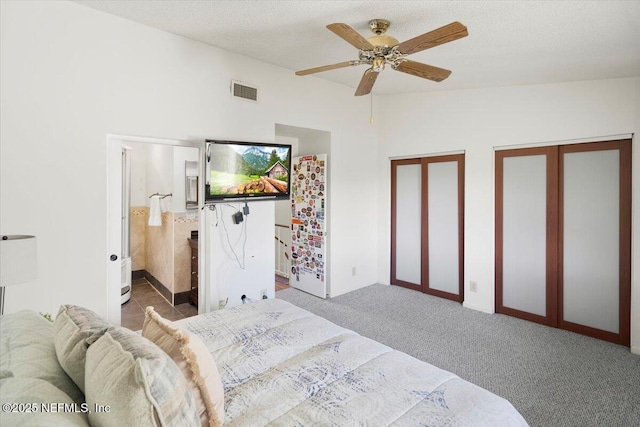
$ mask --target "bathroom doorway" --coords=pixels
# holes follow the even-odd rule
[[[174,140],[119,136],[109,136],[108,141],[108,256],[108,321],[136,330],[141,329],[145,307],[151,305],[164,317],[175,320],[197,314],[197,296],[193,305],[189,302],[193,283],[197,294],[204,290],[199,284],[200,270],[205,268],[197,260],[193,263],[192,250],[197,254],[200,249],[198,238],[201,226],[201,202],[203,193],[200,162],[202,143]],[[124,290],[128,286],[132,292],[126,298]],[[199,302],[204,301],[204,291]]]

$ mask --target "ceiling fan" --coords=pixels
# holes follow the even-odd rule
[[[405,59],[408,55],[459,39],[468,35],[466,26],[456,21],[444,26],[406,41],[399,43],[397,39],[385,34],[390,24],[386,19],[374,19],[369,22],[369,27],[375,35],[369,38],[365,38],[347,24],[341,23],[327,24],[327,28],[359,50],[359,59],[298,71],[294,74],[302,76],[335,69],[366,64],[371,66],[364,74],[354,96],[362,96],[370,93],[379,74],[384,68],[387,63],[395,70],[437,82],[444,80],[450,75],[452,71]]]

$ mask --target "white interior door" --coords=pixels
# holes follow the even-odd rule
[[[292,162],[291,185],[291,243],[290,247],[291,271],[289,282],[291,286],[319,297],[326,298],[327,290],[327,262],[326,255],[327,235],[326,230],[328,162],[326,154],[294,157]]]
[[[118,139],[109,139],[107,143],[108,189],[107,198],[108,218],[107,255],[107,321],[116,325],[120,325],[121,317],[122,253],[122,173],[122,153],[124,146],[122,141]]]

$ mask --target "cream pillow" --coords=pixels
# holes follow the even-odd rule
[[[150,340],[167,353],[175,362],[191,385],[193,393],[200,416],[202,426],[220,427],[224,421],[224,393],[220,375],[215,362],[205,345],[198,336],[186,330],[175,328],[171,322],[163,318],[151,307],[147,307],[142,332],[142,336]]]
[[[198,425],[200,421],[194,397],[189,384],[172,359],[162,350],[147,339],[123,327],[113,327],[89,347],[86,355],[85,378],[86,402],[92,410],[88,415],[91,426],[112,427],[132,426],[139,427],[192,427]],[[94,410],[98,405],[106,410]]]
[[[84,402],[84,395],[74,382],[60,365],[56,357],[54,324],[47,320],[37,312],[24,310],[16,313],[0,316],[0,369],[2,378],[10,377],[23,378],[39,378],[52,384],[64,392],[74,401],[78,403]],[[0,425],[5,414],[0,413]]]
[[[55,351],[60,365],[83,393],[85,392],[85,366],[87,349],[112,326],[89,309],[72,305],[62,305],[59,310],[54,322],[55,336]]]

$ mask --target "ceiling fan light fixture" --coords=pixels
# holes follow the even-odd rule
[[[449,24],[400,43],[394,38],[385,34],[390,24],[386,19],[374,19],[369,22],[369,27],[375,35],[367,39],[346,23],[332,23],[325,27],[354,47],[358,50],[358,59],[314,68],[297,71],[295,74],[301,76],[345,67],[365,64],[370,66],[363,75],[354,95],[359,96],[370,94],[378,76],[388,63],[393,70],[436,82],[444,80],[450,75],[452,71],[406,59],[406,56],[468,36],[467,28],[461,23],[456,21]]]
[[[373,36],[367,39],[374,47],[392,47],[398,45],[399,41],[393,37],[384,34]]]

